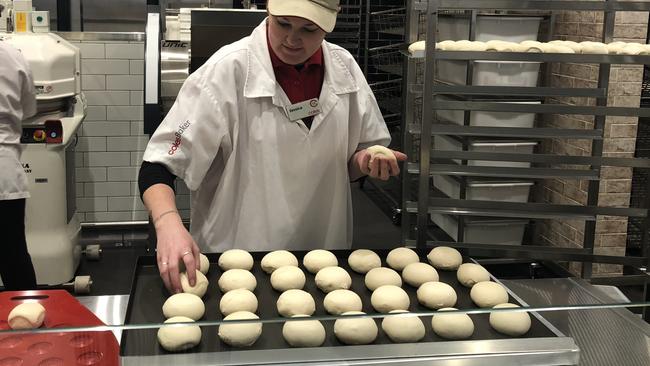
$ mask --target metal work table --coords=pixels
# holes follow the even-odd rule
[[[627,309],[578,310],[545,312],[541,315],[568,337],[572,337],[581,351],[579,365],[591,366],[598,365],[650,365],[650,326]],[[337,348],[330,356],[347,357],[347,365],[368,364],[365,360],[359,360],[359,355],[369,353],[386,356],[374,362],[384,365],[444,365],[452,362],[456,365],[486,364],[484,357],[458,359],[458,354],[470,350],[478,355],[485,356],[498,353],[506,342],[489,341],[462,344],[461,348],[440,344],[438,349],[431,349],[431,344],[425,349],[416,344],[346,347]],[[505,285],[531,306],[553,306],[608,303],[616,302],[596,287],[579,279],[568,278],[564,279],[515,280],[502,281]],[[109,325],[123,324],[129,295],[79,297],[79,301]],[[243,351],[218,354],[191,355],[196,365],[224,364],[228,365],[243,364],[263,364],[272,362],[282,350],[273,350],[253,354]],[[160,365],[178,365],[187,361],[187,354],[159,357],[122,357],[123,365],[155,364]],[[310,348],[295,359],[295,364],[327,365],[328,351]],[[538,339],[520,351],[529,355],[546,346],[545,342],[557,342],[558,339]],[[490,359],[500,365],[517,364],[518,353]],[[553,360],[547,354],[539,353],[539,360],[552,364]],[[569,356],[572,352],[571,344],[560,345]],[[442,355],[434,358],[424,356],[433,353]]]

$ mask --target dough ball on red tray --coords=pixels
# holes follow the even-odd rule
[[[45,308],[40,303],[34,302],[25,302],[14,307],[10,312],[8,318],[8,323],[10,328],[16,330],[32,329],[39,328],[43,323],[45,318],[46,312]]]
[[[231,249],[224,252],[219,256],[218,263],[219,267],[224,271],[232,269],[242,269],[250,271],[252,269],[254,262],[252,255],[248,252],[244,250],[240,249]]]
[[[261,267],[266,273],[270,274],[277,269],[284,266],[293,266],[298,267],[299,263],[295,255],[290,252],[286,250],[278,250],[267,253],[262,259],[261,262]]]

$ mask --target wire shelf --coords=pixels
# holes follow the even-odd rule
[[[388,81],[371,84],[370,86],[374,94],[380,108],[385,119],[399,124],[401,122],[402,104],[402,79],[396,79]]]

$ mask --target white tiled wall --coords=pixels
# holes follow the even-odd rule
[[[137,184],[138,173],[148,138],[143,132],[143,102],[144,44],[140,42],[73,42],[82,52],[82,89],[88,103],[87,116],[80,130],[76,156],[77,202],[78,213],[82,222],[94,222],[147,220],[148,215],[140,199]],[[189,217],[189,191],[180,180],[177,184],[177,204],[184,218]]]

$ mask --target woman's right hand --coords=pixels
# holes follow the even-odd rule
[[[199,269],[199,258],[200,252],[199,248],[183,224],[177,211],[161,217],[155,223],[157,239],[157,261],[160,275],[167,289],[173,294],[182,292],[182,287],[180,281],[180,265],[181,261],[184,263],[190,285],[194,286],[196,282],[196,270]]]

